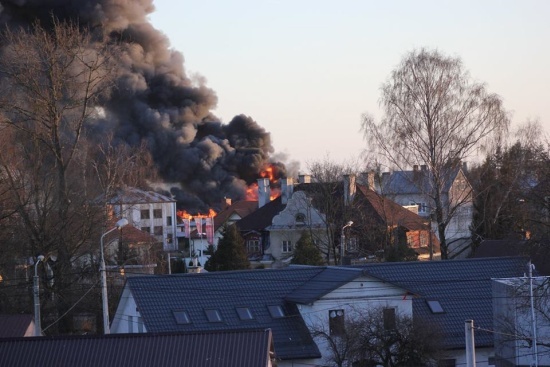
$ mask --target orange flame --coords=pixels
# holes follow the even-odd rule
[[[276,182],[275,177],[275,171],[274,166],[270,165],[266,165],[264,169],[260,173],[260,178],[268,178],[270,182],[270,187]],[[248,201],[258,201],[258,187],[257,183],[253,183],[247,187],[246,191],[245,200]],[[273,200],[280,196],[280,190],[272,187],[270,194],[270,200]]]
[[[193,217],[192,215],[188,213],[184,210],[179,210],[181,211],[177,211],[176,214],[177,216],[183,219],[192,219]]]

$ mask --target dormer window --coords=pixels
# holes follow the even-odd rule
[[[304,226],[306,223],[306,218],[305,214],[301,213],[297,213],[295,217],[295,222],[297,226]]]

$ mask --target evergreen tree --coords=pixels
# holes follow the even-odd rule
[[[291,262],[292,264],[313,265],[324,265],[324,262],[320,252],[317,248],[313,242],[311,235],[309,231],[304,231],[296,244]]]
[[[236,226],[232,225],[232,226],[223,228],[223,236],[219,242],[216,250],[205,264],[205,269],[208,271],[223,271],[248,269],[250,265],[245,249],[244,240],[241,236]]]

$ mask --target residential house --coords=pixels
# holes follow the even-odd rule
[[[30,337],[35,335],[35,329],[34,316],[30,314],[0,314],[0,338],[26,337]]]
[[[450,219],[445,232],[448,248],[448,258],[464,258],[469,254],[471,241],[470,225],[472,220],[473,208],[473,201],[472,188],[465,174],[465,165],[452,167],[443,175],[440,193],[443,205],[443,216]],[[437,228],[434,219],[435,208],[434,201],[435,194],[432,182],[432,175],[425,165],[419,167],[415,165],[412,171],[403,171],[385,172],[379,181],[374,176],[374,172],[368,172],[366,180],[370,188],[399,204],[406,207],[416,206],[419,215],[427,220],[431,220],[433,228]]]
[[[176,240],[176,200],[155,192],[142,190],[135,188],[125,187],[117,190],[105,200],[99,199],[98,201],[106,203],[112,215],[117,218],[126,218],[131,225],[143,231],[154,235],[163,245],[164,251],[173,251],[177,249]]]
[[[329,257],[331,244],[341,239],[334,236],[339,234],[345,215],[355,223],[349,235],[345,236],[345,254],[358,258],[372,255],[378,250],[383,250],[387,244],[396,244],[400,240],[416,251],[422,259],[437,258],[439,254],[439,243],[425,219],[362,185],[357,184],[354,175],[345,176],[341,183],[312,183],[310,177],[303,175],[295,186],[292,179],[282,179],[280,196],[272,201],[265,200],[266,204],[246,217],[236,222],[247,244],[248,249],[257,248],[264,265],[275,267],[283,266],[290,261],[295,245],[305,230],[309,231],[315,243],[330,263],[334,259]],[[330,218],[320,209],[328,205],[331,212]],[[342,223],[330,223],[336,218],[342,219]]]
[[[493,279],[493,301],[494,321],[493,328],[495,336],[495,365],[504,367],[515,366],[550,366],[550,346],[548,342],[550,335],[550,277],[524,277]]]
[[[480,327],[475,336],[477,366],[488,366],[494,355],[494,334],[483,330],[491,330],[493,323],[493,309],[491,291],[491,278],[522,276],[528,259],[510,257],[445,261],[392,263],[375,263],[352,267],[312,266],[292,266],[280,269],[252,270],[166,276],[144,276],[128,278],[110,328],[113,333],[212,331],[271,329],[278,365],[300,367],[329,364],[332,356],[331,350],[323,340],[313,336],[320,327],[329,332],[334,323],[361,316],[361,311],[380,308],[385,316],[408,315],[425,324],[440,328],[444,364],[448,366],[459,366],[465,363],[464,322],[471,319]]]
[[[106,367],[146,367],[169,366],[216,367],[273,367],[277,365],[271,361],[274,353],[271,330],[267,329],[239,330],[212,332],[166,333],[99,335],[39,337],[29,342],[29,338],[0,338],[0,352],[2,366],[19,367],[37,366],[48,367],[68,366],[91,367],[99,366]]]

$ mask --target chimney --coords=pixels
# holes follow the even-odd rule
[[[293,179],[291,178],[282,178],[281,181],[281,203],[286,205],[291,197],[293,193]]]
[[[417,172],[419,167],[417,166],[419,165],[413,165],[413,171]]]
[[[311,183],[311,175],[308,175],[303,174],[299,175],[299,182],[300,184],[305,183]]]
[[[373,170],[372,170],[367,173],[367,185],[369,189],[373,191],[378,192],[376,183],[377,185],[376,178],[376,172]]]
[[[257,178],[258,188],[258,207],[260,208],[262,207],[270,201],[270,190],[269,179],[267,178],[259,178],[258,180]]]
[[[351,204],[353,201],[355,195],[356,189],[356,179],[355,175],[351,174],[353,175],[344,175],[343,177],[344,191],[344,203],[346,206]]]
[[[427,165],[421,165],[421,169],[422,171],[426,171],[427,169]]]
[[[226,209],[232,205],[232,199],[230,198],[224,197],[224,199],[221,206],[222,210]]]
[[[462,165],[462,170],[465,172],[467,172],[468,168],[467,166],[467,162],[463,162]]]

